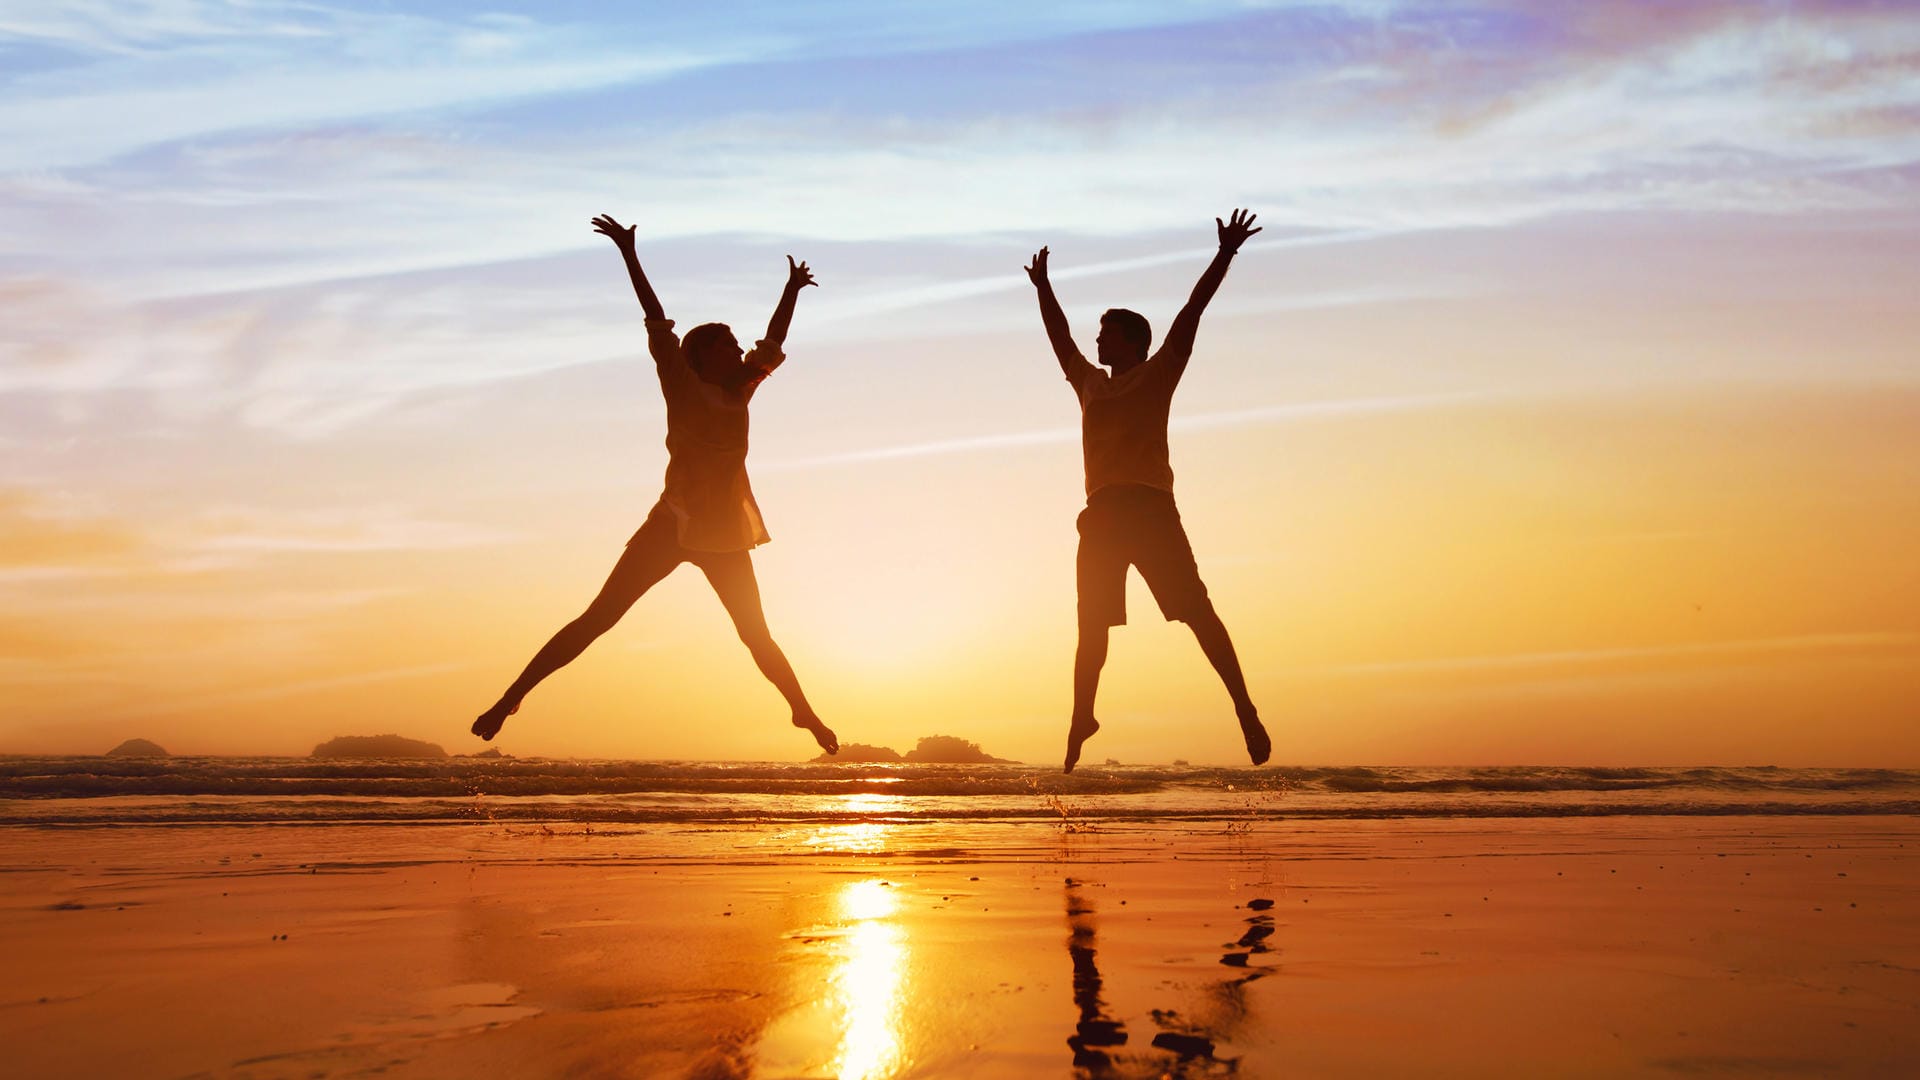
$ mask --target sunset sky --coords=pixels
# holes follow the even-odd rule
[[[895,745],[946,732],[1025,761],[1058,758],[1071,696],[1074,518],[1082,503],[1076,405],[1048,350],[1022,264],[1042,243],[1084,350],[1106,306],[1133,306],[1164,330],[1214,248],[1213,218],[1245,205],[1261,219],[1204,322],[1172,421],[1176,488],[1199,561],[1285,763],[1920,765],[1920,11],[1905,3],[1271,3],[657,4],[612,16],[596,4],[316,3],[85,0],[0,7],[0,752],[98,752],[139,735],[179,753],[304,753],[333,734],[392,732],[477,750],[465,725],[591,596],[660,490],[664,418],[631,291],[594,213],[630,221],[669,315],[760,336],[792,254],[813,264],[780,371],[756,397],[752,475],[774,542],[754,553],[770,621],[820,712],[844,740]],[[700,576],[684,567],[510,721],[498,745],[516,754],[800,759],[811,754]],[[1243,761],[1229,702],[1185,628],[1160,622],[1136,577],[1130,626],[1116,632],[1089,759]]]

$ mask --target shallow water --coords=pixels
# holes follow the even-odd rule
[[[1258,770],[1156,766],[1084,766],[1072,776],[1031,765],[814,764],[677,762],[521,758],[341,761],[306,758],[200,758],[0,757],[0,824],[57,826],[115,823],[555,822],[652,823],[1007,821],[1252,821],[1289,818],[1556,817],[1640,815],[1899,815],[1920,813],[1920,771],[1886,769],[1462,767],[1277,767]]]

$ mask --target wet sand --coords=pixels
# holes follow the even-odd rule
[[[1288,822],[1060,829],[1002,823],[601,831],[570,827],[304,825],[0,830],[0,954],[7,958],[0,1022],[8,1074],[24,1076],[949,1076],[1883,1076],[1920,1074],[1920,821],[1906,816]]]

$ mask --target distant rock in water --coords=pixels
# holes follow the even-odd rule
[[[904,755],[904,761],[920,763],[982,763],[1011,764],[1016,762],[987,754],[977,743],[952,736],[936,735],[921,738],[916,748]]]
[[[843,744],[837,755],[822,754],[810,760],[814,763],[836,763],[847,764],[870,763],[997,764],[1013,764],[1018,762],[988,755],[977,743],[951,736],[936,735],[921,738],[915,748],[903,755],[888,747],[854,743]]]
[[[838,754],[830,755],[824,753],[810,760],[816,763],[897,763],[903,760],[898,752],[888,747],[854,743],[848,743],[841,746]]]
[[[169,752],[154,742],[139,738],[131,738],[107,752],[106,756],[120,757],[169,757]]]
[[[372,736],[340,736],[316,746],[311,756],[318,758],[445,758],[449,754],[439,745],[391,734]]]
[[[473,753],[452,755],[456,757],[491,759],[511,758],[513,756],[503,753],[497,746]]]

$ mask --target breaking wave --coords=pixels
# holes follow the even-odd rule
[[[808,764],[470,758],[338,761],[303,758],[202,758],[0,757],[0,824],[55,826],[125,823],[424,823],[486,820],[609,823],[704,823],[1098,819],[1155,820],[1442,817],[1579,817],[1633,815],[1892,815],[1920,813],[1920,772],[1880,769],[1502,767],[1283,767],[1258,770],[1175,766],[1084,767],[1071,776],[1029,765]]]

